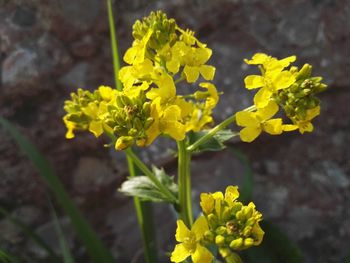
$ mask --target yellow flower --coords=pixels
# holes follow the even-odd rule
[[[206,80],[211,80],[214,78],[215,72],[215,67],[209,65],[205,65],[205,64],[209,59],[211,57],[212,51],[211,49],[204,47],[195,48],[197,47],[191,47],[186,54],[185,53],[184,60],[185,65],[183,71],[186,77],[186,79],[189,83],[193,83],[197,81],[199,74]]]
[[[240,132],[240,136],[243,141],[247,142],[251,142],[260,135],[261,132],[264,131],[270,134],[275,135],[282,133],[282,119],[280,118],[274,119],[270,119],[278,112],[278,105],[274,102],[270,101],[266,107],[259,109],[255,112],[251,112],[243,111],[237,112],[236,117],[236,121],[237,125],[245,127]]]
[[[298,131],[302,134],[305,132],[312,132],[314,128],[313,124],[311,122],[312,118],[313,119],[320,114],[320,106],[315,107],[306,111],[306,116],[304,120],[299,121],[295,124],[291,124],[283,125],[283,131],[292,131],[298,129],[300,130]]]
[[[193,263],[209,263],[213,261],[213,256],[208,249],[201,245],[200,242],[203,238],[205,232],[209,230],[207,220],[202,216],[197,219],[193,225],[191,230],[188,229],[182,220],[177,220],[177,228],[175,238],[180,244],[176,245],[174,250],[171,255],[171,262],[180,262],[184,261],[187,257],[191,256]]]
[[[287,88],[292,85],[295,81],[295,75],[289,71],[282,70],[295,60],[295,55],[281,60],[267,56],[266,54],[259,53],[254,56],[252,60],[245,60],[246,63],[251,64],[261,64],[262,76],[258,75],[251,75],[247,76],[244,80],[246,88],[250,90],[251,89],[262,88],[255,94],[254,101],[255,105],[259,108],[265,107],[269,102],[270,98],[279,90]]]

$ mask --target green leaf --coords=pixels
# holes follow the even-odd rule
[[[38,170],[41,177],[48,185],[54,193],[57,199],[60,203],[71,220],[72,224],[81,240],[85,246],[87,251],[94,262],[105,262],[103,263],[115,262],[111,254],[102,243],[88,222],[83,216],[78,209],[69,196],[59,178],[55,174],[51,166],[44,157],[30,141],[16,129],[13,125],[3,118],[0,117],[0,124],[16,142],[22,151],[32,162]]]
[[[158,202],[172,202],[172,200],[166,195],[146,176],[136,176],[129,179],[122,184],[119,191],[127,195],[132,196],[138,197],[145,201],[145,200],[149,201]],[[153,172],[162,185],[169,189],[175,196],[178,192],[177,184],[174,182],[174,178],[167,175],[163,169],[159,169],[153,166],[152,168]]]
[[[234,156],[240,160],[240,161],[244,166],[244,175],[242,188],[240,190],[240,198],[239,198],[243,203],[247,203],[252,200],[253,188],[253,170],[250,162],[246,155],[240,150],[239,149],[229,145],[228,149],[232,152]]]
[[[206,142],[199,146],[198,147],[194,152],[215,151],[220,151],[226,148],[225,144],[223,143],[230,139],[236,135],[235,133],[228,129],[224,129],[226,130],[221,130],[219,131],[212,137]],[[202,137],[208,133],[208,131],[202,131],[198,132],[190,132],[189,135],[189,144],[192,145]]]
[[[265,232],[264,240],[260,246],[251,248],[243,253],[248,260],[247,261],[251,263],[259,262],[260,263],[277,263],[281,262],[288,263],[298,263],[303,262],[300,250],[298,248],[293,242],[289,240],[287,236],[276,226],[268,221],[264,220],[261,224],[262,228]]]
[[[19,259],[13,256],[1,249],[0,250],[0,262],[3,263],[18,263],[20,262]]]
[[[60,250],[63,256],[63,262],[66,263],[74,263],[74,260],[72,255],[69,249],[69,246],[67,242],[62,229],[58,220],[56,212],[54,209],[53,205],[50,203],[51,211],[54,223],[54,227],[59,240]]]
[[[12,224],[19,228],[23,233],[45,251],[46,251],[53,262],[60,262],[59,258],[57,256],[54,252],[45,242],[42,238],[38,235],[28,226],[22,222],[18,219],[14,217],[7,211],[4,208],[0,207],[0,214],[9,219]]]

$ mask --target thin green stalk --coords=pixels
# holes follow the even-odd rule
[[[121,91],[123,89],[122,84],[119,79],[118,77],[118,73],[120,68],[120,61],[119,57],[117,40],[116,36],[115,23],[113,14],[113,10],[111,0],[107,0],[108,17],[109,23],[110,34],[113,62],[114,70],[115,74],[114,74],[116,86],[117,90]]]
[[[198,148],[201,145],[205,143],[213,137],[216,133],[225,128],[230,124],[234,122],[236,118],[236,114],[234,114],[226,119],[222,122],[213,128],[206,134],[194,143],[191,145],[187,147],[187,151],[192,152]],[[256,109],[256,106],[254,105],[243,110],[246,111],[252,111]]]
[[[150,169],[137,157],[130,148],[126,150],[125,151],[127,155],[140,170],[158,187],[160,191],[168,197],[174,203],[178,202],[177,201],[177,198],[161,183]]]
[[[142,235],[144,250],[144,255],[146,263],[153,263],[158,261],[157,258],[156,242],[154,232],[154,223],[152,219],[152,207],[149,202],[144,202],[140,201],[138,197],[134,197],[134,204],[136,212],[138,222]],[[135,167],[133,161],[131,157],[127,155],[127,160],[130,176],[131,178],[137,176]]]
[[[178,148],[178,176],[179,198],[179,202],[180,210],[179,215],[181,220],[183,220],[185,224],[189,227],[191,227],[193,223],[192,203],[191,188],[191,179],[190,166],[191,154],[186,148],[186,140],[177,142]]]
[[[141,202],[138,198],[134,197],[134,203],[135,209],[138,222],[142,234],[144,249],[144,256],[146,263],[154,263],[158,262],[156,249],[155,244],[155,234],[153,220],[151,210],[151,204],[143,202]],[[112,6],[111,0],[106,0],[108,13],[109,26],[110,30],[111,44],[113,58],[113,62],[115,83],[117,90],[121,91],[123,88],[122,84],[118,77],[118,73],[120,69],[120,60],[118,51],[118,47],[116,35],[115,25]],[[131,157],[127,156],[128,167],[130,176],[136,176],[135,168],[133,161]]]

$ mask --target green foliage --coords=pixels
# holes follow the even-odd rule
[[[23,153],[31,160],[38,170],[41,177],[48,185],[51,189],[69,217],[79,237],[85,246],[87,251],[94,262],[115,262],[111,254],[102,243],[90,225],[79,211],[66,191],[59,178],[55,174],[52,167],[34,145],[11,124],[5,119],[0,117],[0,126],[2,126],[15,141],[18,145]]]
[[[174,202],[168,196],[164,194],[164,193],[155,183],[151,181],[149,177],[145,176],[138,176],[127,179],[121,186],[122,187],[118,190],[126,195],[138,197],[144,200],[156,202]],[[163,186],[167,188],[170,192],[177,196],[178,192],[178,188],[176,183],[174,182],[174,178],[167,175],[163,169],[159,169],[154,166],[153,165],[152,169],[155,176]]]
[[[18,263],[20,262],[19,259],[8,253],[1,249],[0,250],[0,262],[3,263]]]
[[[221,130],[219,131],[212,137],[204,143],[198,146],[194,151],[194,152],[215,151],[220,151],[226,148],[225,144],[223,143],[230,139],[236,135],[237,134],[228,129],[224,129],[226,130]],[[201,131],[199,132],[190,132],[188,138],[189,136],[189,144],[191,145],[193,144],[208,133],[210,131]]]

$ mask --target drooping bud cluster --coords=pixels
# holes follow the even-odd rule
[[[200,205],[201,205],[204,215],[208,221],[209,229],[204,235],[207,242],[216,244],[222,257],[228,260],[233,257],[234,251],[238,251],[250,248],[250,247],[259,245],[262,241],[264,233],[259,224],[262,219],[262,214],[255,209],[255,205],[251,202],[246,206],[236,200],[239,196],[238,187],[234,186],[230,186],[226,188],[225,196],[222,192],[208,193],[202,193]]]
[[[295,71],[296,81],[287,89],[283,90],[278,94],[276,94],[275,99],[278,104],[283,108],[288,118],[292,120],[293,124],[298,127],[301,133],[305,131],[312,131],[313,127],[310,121],[320,113],[320,101],[315,95],[325,90],[327,87],[325,84],[321,83],[322,79],[321,77],[311,77],[312,65],[306,64],[298,71],[297,67],[292,67],[290,71]]]
[[[293,66],[288,69],[291,63],[297,59],[294,55],[280,60],[262,53],[258,53],[253,56],[251,60],[245,60],[246,64],[258,65],[262,75],[250,75],[245,78],[245,85],[247,89],[259,89],[254,98],[255,111],[251,112],[243,111],[237,113],[236,118],[237,125],[245,127],[240,132],[240,136],[243,141],[251,142],[263,131],[273,135],[277,135],[285,131],[299,130],[301,133],[313,131],[313,127],[311,120],[320,114],[320,100],[314,95],[325,90],[327,86],[321,82],[322,77],[311,77],[312,66],[306,63],[300,70]],[[279,110],[280,105],[285,112],[287,117],[292,121],[292,124],[283,124],[281,118],[271,119]]]

